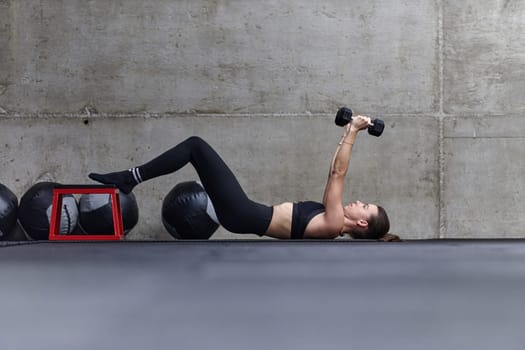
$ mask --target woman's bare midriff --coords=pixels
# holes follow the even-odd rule
[[[290,239],[291,237],[292,211],[293,213],[293,203],[289,202],[286,202],[273,206],[273,212],[272,219],[265,235],[271,237],[281,239]]]

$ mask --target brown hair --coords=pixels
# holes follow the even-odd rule
[[[400,237],[394,234],[388,233],[379,239],[379,241],[390,242],[400,242],[402,241]]]
[[[354,230],[349,233],[355,239],[366,239],[386,241],[400,241],[399,236],[392,234],[388,233],[390,228],[390,224],[388,216],[384,208],[378,205],[378,214],[374,216],[368,217],[368,227],[363,230]]]

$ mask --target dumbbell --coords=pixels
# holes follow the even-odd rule
[[[342,107],[337,112],[335,120],[335,124],[342,127],[346,125],[352,121],[352,110],[346,107]],[[383,133],[384,127],[384,121],[380,119],[373,119],[372,124],[368,128],[368,134],[378,137]]]

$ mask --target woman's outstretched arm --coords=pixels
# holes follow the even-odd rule
[[[342,202],[343,198],[345,177],[348,171],[353,145],[356,141],[357,135],[360,130],[366,129],[371,122],[370,118],[362,116],[357,116],[353,118],[352,122],[346,125],[344,133],[336,149],[331,162],[323,199],[325,210],[322,221],[312,230],[318,232],[310,232],[310,235],[319,235],[319,238],[324,237],[337,237],[340,233],[343,227],[344,219],[344,215]]]

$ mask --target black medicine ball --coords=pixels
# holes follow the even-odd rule
[[[9,235],[16,225],[18,208],[18,200],[15,194],[8,188],[4,185],[0,183],[0,240],[4,239]]]
[[[41,182],[32,186],[21,198],[19,208],[19,220],[22,227],[27,234],[32,238],[38,240],[48,240],[51,215],[52,208],[53,192],[54,187],[59,184],[52,182]],[[76,227],[78,222],[78,207],[75,199],[73,195],[62,195],[62,205],[60,225],[60,234],[72,234]]]
[[[79,206],[80,226],[87,234],[113,234],[114,228],[111,199],[110,194],[83,194],[79,200]],[[134,193],[125,194],[121,192],[119,194],[124,233],[127,234],[135,227],[139,219],[139,209]]]
[[[200,184],[194,181],[178,183],[166,196],[163,201],[162,210],[162,221],[167,231],[176,239],[209,239],[218,228],[219,224],[212,203],[204,189]]]

